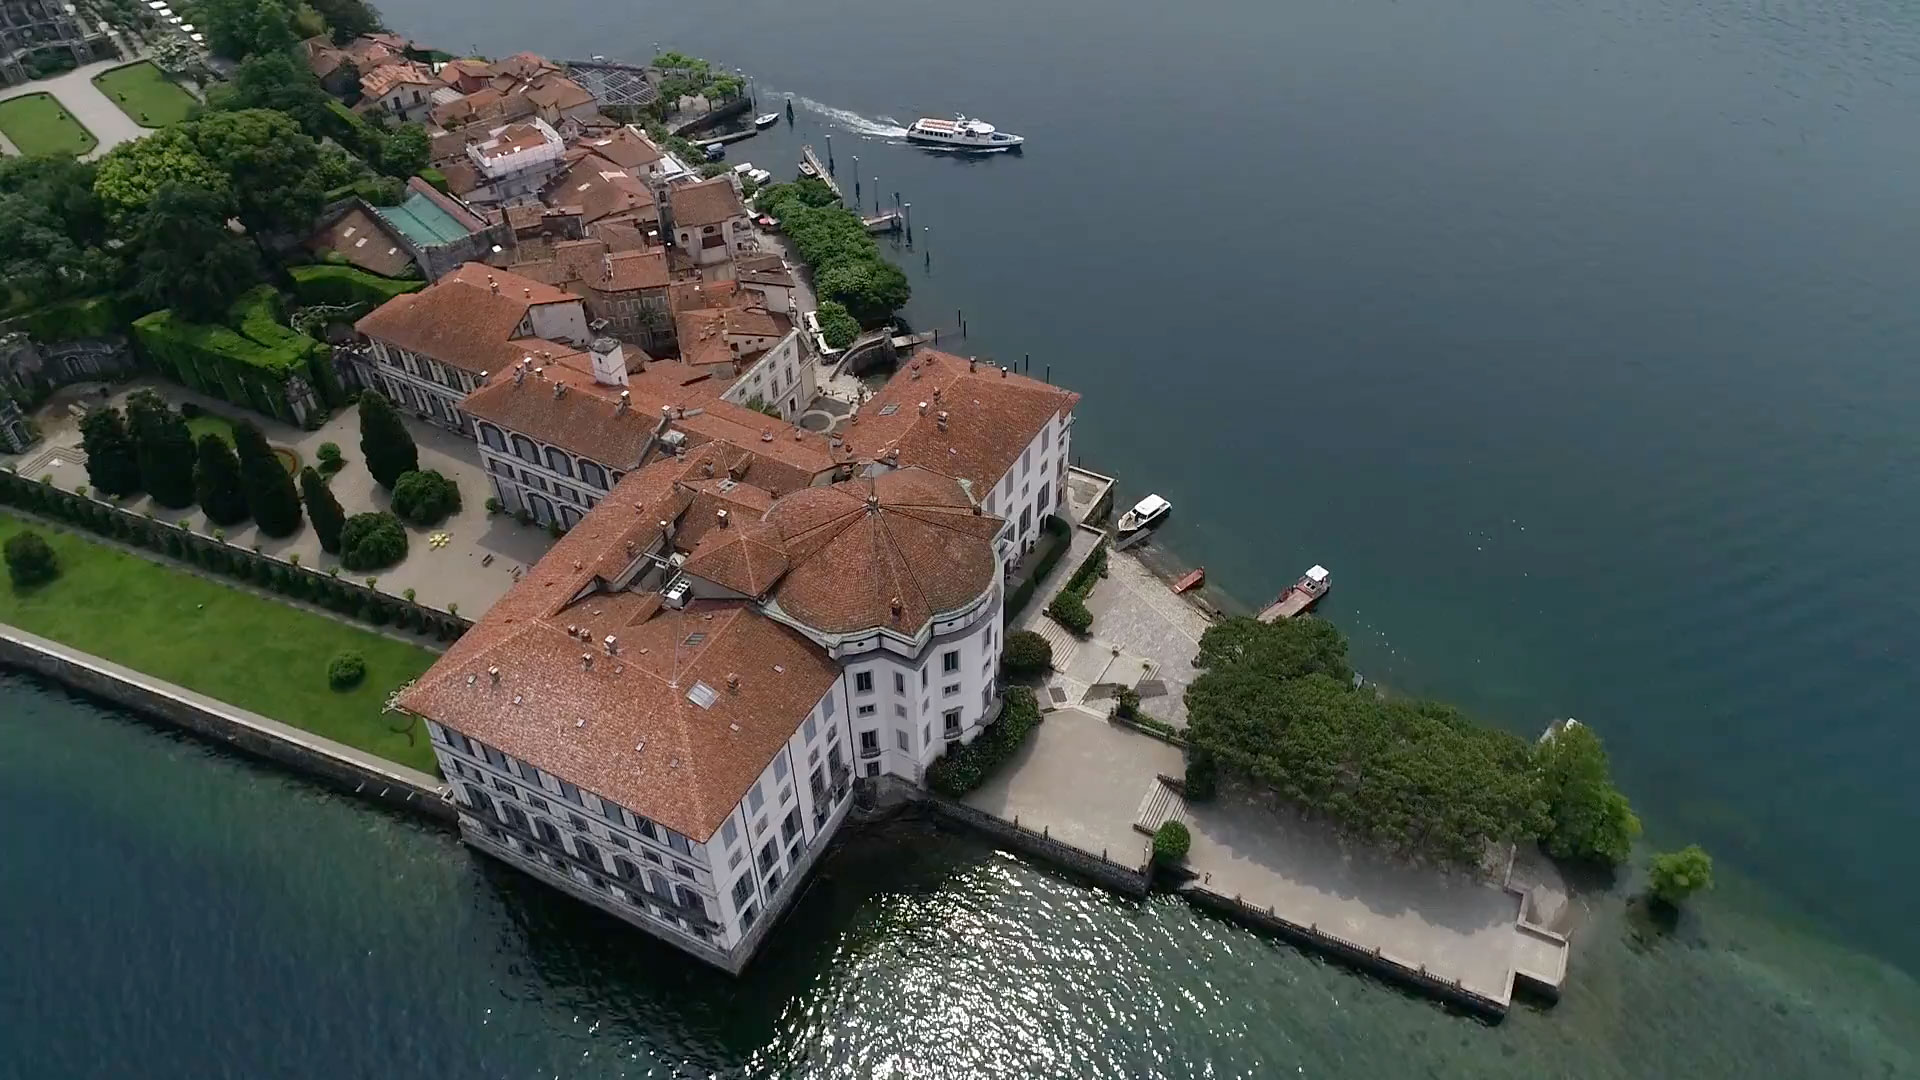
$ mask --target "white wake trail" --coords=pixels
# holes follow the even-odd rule
[[[800,95],[795,95],[790,99],[809,111],[817,114],[853,132],[874,137],[894,139],[903,138],[907,133],[907,129],[888,117],[869,117],[850,111],[829,106]]]

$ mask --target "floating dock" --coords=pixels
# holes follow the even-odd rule
[[[1330,589],[1330,574],[1323,566],[1315,565],[1308,570],[1302,578],[1258,614],[1259,622],[1270,623],[1293,618],[1309,610]]]
[[[869,233],[892,233],[901,231],[903,227],[903,218],[899,212],[887,212],[862,218],[863,224]]]
[[[802,147],[801,153],[803,162],[812,168],[816,177],[827,185],[836,198],[844,201],[844,196],[841,189],[830,171],[817,155],[811,144]]]

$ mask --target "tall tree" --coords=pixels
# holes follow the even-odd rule
[[[222,316],[235,298],[259,279],[254,250],[227,225],[223,198],[205,190],[181,185],[166,185],[139,217],[135,231],[135,289],[147,302],[172,309],[184,317],[196,321],[212,321]]]
[[[250,57],[237,66],[227,82],[215,86],[208,93],[209,106],[215,110],[271,109],[288,114],[312,137],[318,138],[327,133],[333,120],[330,105],[331,99],[308,68],[289,53],[269,53]]]
[[[260,429],[250,421],[242,420],[233,424],[234,442],[239,462],[240,479],[247,507],[262,533],[276,537],[288,536],[298,529],[301,521],[300,503],[292,479],[278,457],[273,453]]]
[[[240,464],[232,447],[217,434],[207,433],[198,439],[195,478],[195,491],[198,502],[210,522],[222,526],[232,526],[248,519],[249,507],[241,480]]]
[[[421,125],[408,123],[398,126],[387,137],[382,146],[379,167],[387,175],[404,178],[416,175],[429,164],[431,145],[429,136]]]
[[[161,506],[177,509],[193,506],[195,453],[191,434],[184,420],[152,390],[140,390],[130,396],[127,403],[128,426],[134,441],[142,486]]]
[[[21,194],[0,194],[0,293],[11,291],[35,305],[77,295],[96,294],[112,287],[123,268],[119,259],[109,250],[76,242],[53,209]]]
[[[0,157],[0,193],[25,195],[36,205],[47,207],[61,223],[64,232],[78,244],[90,246],[103,243],[107,239],[106,214],[94,189],[97,170],[95,165],[70,158],[42,157]]]
[[[298,41],[288,8],[273,0],[199,0],[197,20],[204,30],[210,47],[217,54],[237,61],[254,55],[289,50]]]
[[[319,153],[317,144],[288,115],[264,108],[231,112],[213,112],[185,126],[202,156],[229,180],[234,214],[259,241],[265,234],[307,230],[321,206],[324,196],[318,173]]]
[[[401,474],[418,470],[418,455],[417,448],[402,419],[383,395],[375,391],[367,391],[362,394],[358,407],[360,424],[362,454],[369,472],[380,485],[391,490]]]
[[[319,473],[310,465],[301,470],[300,485],[309,518],[323,550],[331,554],[339,554],[341,533],[345,520],[344,511]]]
[[[227,177],[204,157],[192,139],[187,125],[176,125],[115,147],[99,161],[93,187],[105,214],[116,230],[124,233],[151,204],[161,189],[171,183],[201,188],[217,197],[224,207],[231,194]]]
[[[1649,890],[1656,900],[1675,907],[1697,891],[1712,888],[1712,858],[1698,844],[1691,844],[1678,851],[1658,854],[1653,858],[1649,871]]]
[[[141,488],[140,466],[134,443],[120,410],[111,406],[92,409],[81,422],[82,442],[90,485],[104,494],[124,496],[137,493]]]
[[[337,44],[343,44],[355,37],[384,29],[380,14],[375,8],[361,0],[310,0],[311,6],[318,12],[331,28],[333,41]]]
[[[1548,852],[1559,858],[1576,858],[1616,864],[1625,861],[1642,826],[1623,795],[1611,782],[1608,758],[1597,736],[1585,725],[1569,722],[1535,748],[1536,765],[1540,772],[1541,796],[1547,803],[1549,825],[1542,841]]]

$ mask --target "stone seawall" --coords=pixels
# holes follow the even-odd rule
[[[1255,907],[1194,884],[1180,890],[1180,894],[1198,907],[1257,930],[1273,934],[1297,946],[1317,952],[1392,982],[1435,998],[1452,1007],[1496,1024],[1505,1018],[1509,1005],[1468,989],[1457,982],[1405,965],[1375,949],[1366,948],[1315,927],[1303,926],[1267,910]]]
[[[1149,892],[1151,877],[1148,868],[1130,868],[1084,851],[1051,837],[925,790],[919,792],[919,802],[936,815],[984,834],[999,845],[1088,878],[1102,886],[1134,898],[1144,898]]]
[[[25,670],[195,734],[205,739],[304,773],[359,798],[409,811],[451,827],[458,820],[447,785],[434,777],[152,677],[5,624],[0,624],[0,666]]]

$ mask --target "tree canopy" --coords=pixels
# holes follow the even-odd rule
[[[207,433],[199,437],[196,446],[195,492],[197,501],[211,523],[222,526],[232,526],[247,520],[249,511],[245,495],[242,489],[239,462],[232,447],[217,434]]]
[[[174,184],[198,188],[216,197],[224,208],[232,195],[228,178],[204,156],[194,141],[189,124],[179,124],[117,146],[99,161],[94,190],[110,221],[124,226],[144,211],[163,187]]]
[[[813,178],[794,183],[769,186],[758,198],[758,207],[780,219],[782,231],[791,239],[803,260],[811,267],[820,298],[837,302],[862,326],[877,326],[909,301],[912,289],[901,269],[881,257],[877,246],[858,215],[837,203],[825,184]]]
[[[274,0],[198,0],[198,22],[213,53],[239,61],[254,55],[289,51],[299,40],[289,8]]]
[[[1712,858],[1698,844],[1691,844],[1681,850],[1657,855],[1653,858],[1649,872],[1649,890],[1656,899],[1670,905],[1677,905],[1697,891],[1712,888]]]
[[[190,432],[181,416],[152,390],[139,390],[130,396],[127,403],[128,426],[134,439],[142,486],[159,505],[177,510],[194,504],[194,472],[196,453]]]
[[[289,53],[280,52],[251,56],[237,66],[228,81],[211,89],[208,94],[209,106],[216,110],[273,109],[287,114],[312,136],[326,132],[331,121],[329,104],[331,100],[308,68]]]
[[[90,410],[80,423],[89,483],[102,494],[123,496],[132,495],[141,489],[140,469],[134,443],[120,410],[109,406]]]
[[[259,276],[253,249],[227,226],[224,199],[204,189],[171,183],[160,190],[135,222],[135,291],[146,301],[197,322],[219,319],[236,297],[257,281]]]
[[[305,231],[321,207],[324,193],[318,175],[319,154],[317,145],[287,114],[265,109],[251,109],[234,112],[214,112],[179,127],[187,129],[203,158],[227,180],[235,216],[255,235],[271,232]]]
[[[1446,863],[1479,864],[1492,844],[1537,839],[1554,855],[1618,862],[1626,857],[1639,823],[1608,777],[1606,757],[1591,729],[1572,724],[1537,749],[1515,735],[1476,723],[1449,705],[1417,700],[1385,700],[1353,687],[1345,640],[1331,624],[1309,617],[1268,624],[1237,617],[1212,626],[1203,635],[1195,662],[1204,672],[1188,688],[1190,763],[1204,762],[1202,787],[1210,789],[1213,769],[1227,770],[1337,824],[1344,832],[1389,851]]]
[[[341,506],[328,487],[324,478],[310,465],[301,470],[300,485],[307,514],[323,550],[331,554],[339,554],[345,516]]]
[[[390,132],[381,147],[380,166],[382,172],[395,177],[405,177],[417,174],[429,164],[431,145],[429,136],[420,124],[401,124]]]
[[[369,472],[381,486],[392,490],[401,476],[419,469],[417,448],[403,421],[384,396],[374,391],[364,392],[358,405],[362,455]]]
[[[332,39],[336,44],[342,44],[360,35],[385,29],[378,10],[361,0],[308,0],[309,5],[317,12],[331,29]]]
[[[241,484],[248,511],[265,535],[277,537],[289,536],[298,528],[301,521],[300,502],[292,479],[280,459],[275,455],[258,426],[246,419],[234,423],[233,430]]]

